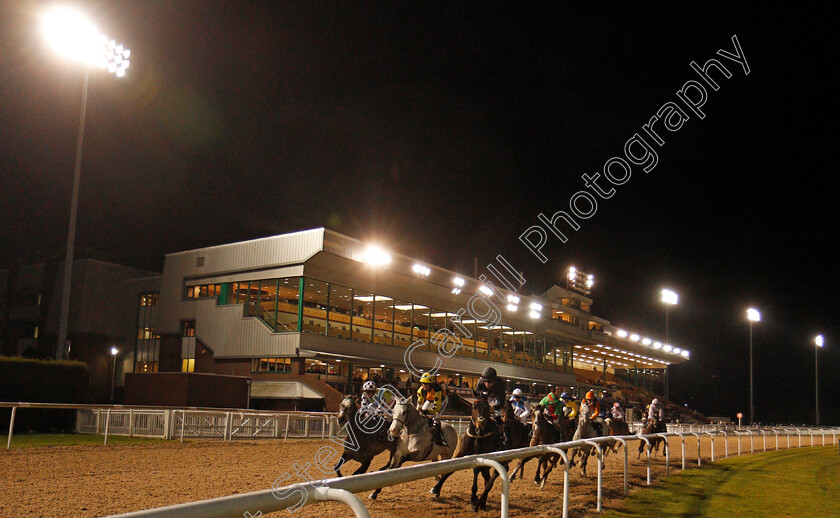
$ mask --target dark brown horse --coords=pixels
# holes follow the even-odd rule
[[[545,418],[542,405],[536,405],[533,409],[532,419],[533,430],[529,446],[534,446],[553,443],[571,441],[572,433],[568,420],[563,416],[558,417],[557,428]],[[559,454],[548,453],[539,457],[537,468],[534,479],[534,483],[543,486],[549,474],[561,458]],[[521,478],[524,474],[524,466],[532,457],[521,458],[518,465],[510,477],[511,482],[519,472]],[[539,476],[542,471],[543,475]]]
[[[659,420],[658,416],[654,416],[653,418],[648,420],[642,431],[642,435],[646,435],[666,432],[667,430],[664,421]],[[659,437],[650,439],[650,445],[648,448],[648,454],[651,455],[657,453],[659,449],[659,445],[663,444],[663,452],[668,448],[668,444],[665,438]],[[638,460],[644,450],[646,444],[644,441],[640,441],[637,458]]]
[[[502,441],[499,436],[498,426],[491,416],[490,406],[485,399],[478,399],[473,403],[470,423],[466,432],[460,439],[453,458],[476,454],[494,452],[503,449]],[[492,468],[488,467],[473,468],[473,482],[471,496],[471,507],[472,511],[485,510],[488,495],[499,475],[495,470],[490,474]],[[443,474],[431,491],[436,497],[440,495],[441,488],[452,473]],[[484,490],[481,496],[477,495],[479,472],[484,477]],[[502,463],[503,468],[507,471],[508,463]]]
[[[621,419],[616,419],[611,417],[606,419],[606,423],[609,436],[621,436],[632,435],[630,431],[629,426],[625,420]],[[618,447],[622,444],[617,441],[613,441],[611,444],[604,448],[604,455],[606,456],[607,451],[612,450],[613,453],[617,453]]]
[[[347,439],[344,443],[344,450],[334,469],[339,478],[343,476],[340,469],[346,461],[351,460],[358,461],[360,465],[353,475],[365,473],[376,456],[387,449],[390,453],[389,463],[394,454],[397,441],[388,441],[387,434],[389,423],[381,417],[360,416],[359,411],[359,406],[355,397],[351,395],[346,395],[340,404],[337,418],[339,425],[347,432]]]
[[[503,417],[503,423],[505,432],[507,439],[506,449],[515,449],[530,446],[530,435],[531,427],[520,420],[515,414],[510,400],[505,400],[503,407],[504,414]]]

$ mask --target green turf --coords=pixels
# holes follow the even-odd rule
[[[56,446],[87,445],[102,445],[104,442],[104,435],[82,434],[17,434],[12,436],[12,448],[19,447]],[[161,439],[155,439],[145,438],[108,435],[108,445],[131,444],[143,444],[165,442]]]
[[[797,448],[732,457],[697,469],[688,469],[665,479],[653,486],[641,490],[623,501],[620,508],[603,513],[605,518],[648,517],[652,516],[707,517],[840,517],[840,457],[836,446]]]

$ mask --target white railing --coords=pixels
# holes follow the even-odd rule
[[[603,451],[601,446],[618,441],[624,446],[624,495],[628,494],[628,441],[641,441],[648,445],[656,438],[679,437],[682,447],[682,468],[686,469],[685,440],[695,438],[698,442],[697,465],[701,465],[700,437],[710,437],[711,460],[714,460],[715,438],[722,436],[727,457],[729,437],[736,437],[740,445],[741,435],[766,435],[771,431],[776,437],[780,434],[802,436],[809,435],[813,446],[815,436],[822,436],[823,445],[828,434],[832,436],[832,444],[836,444],[840,428],[791,428],[757,429],[753,428],[744,431],[712,430],[606,437],[510,450],[427,463],[389,470],[291,485],[283,487],[118,515],[121,518],[181,518],[185,516],[200,516],[204,518],[243,516],[255,509],[259,510],[256,516],[326,500],[341,501],[349,505],[357,518],[369,518],[369,514],[361,500],[353,494],[481,466],[490,466],[498,471],[502,483],[501,516],[507,518],[509,505],[509,478],[501,464],[525,457],[533,457],[548,453],[556,453],[564,459],[562,517],[568,517],[569,487],[569,467],[567,451],[573,448],[591,446],[597,450],[598,469],[597,488],[597,510],[602,511],[602,490]],[[649,449],[646,447],[646,483],[651,485],[651,462]],[[665,476],[670,472],[670,448],[665,448]]]

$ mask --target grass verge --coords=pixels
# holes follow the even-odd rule
[[[625,499],[619,508],[604,513],[604,518],[619,518],[659,516],[699,517],[716,517],[736,515],[740,518],[749,517],[840,517],[840,457],[835,446],[797,448],[731,457],[699,468],[680,472]]]

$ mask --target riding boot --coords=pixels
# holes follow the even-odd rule
[[[433,422],[433,433],[434,441],[437,445],[445,447],[448,445],[442,433],[440,420],[434,417]]]

